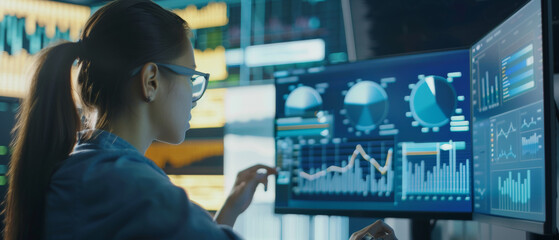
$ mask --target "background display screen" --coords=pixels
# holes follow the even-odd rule
[[[474,212],[539,221],[545,221],[545,177],[543,77],[542,31],[541,1],[532,1],[470,48],[472,58],[471,73],[472,81],[474,180]]]
[[[277,181],[276,209],[342,210],[444,212],[472,212],[470,177],[472,162],[471,154],[469,50],[450,51],[401,56],[328,67],[319,72],[276,79],[276,130],[277,166],[281,168]]]

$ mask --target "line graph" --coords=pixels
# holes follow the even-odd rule
[[[349,162],[346,166],[342,167],[335,166],[331,166],[324,170],[311,174],[302,171],[298,174],[304,178],[311,181],[324,176],[331,172],[335,172],[344,173],[348,171],[354,167],[355,161],[358,155],[361,155],[365,160],[370,162],[380,173],[384,175],[391,167],[393,150],[392,148],[389,148],[384,167],[377,162],[375,158],[369,156],[365,151],[362,146],[358,144],[356,147],[354,152],[351,157]]]
[[[526,119],[523,119],[523,122],[521,126],[521,129],[529,128],[536,125],[537,123],[533,117],[532,117],[530,121],[530,123],[529,121],[528,123]]]
[[[520,121],[518,116],[508,115],[495,119],[496,130],[497,129],[495,149],[492,153],[495,157],[495,163],[505,163],[513,161],[519,160],[520,153],[519,142],[519,133],[521,132]]]
[[[511,121],[510,126],[506,132],[501,128],[498,133],[497,135],[497,139],[499,139],[499,137],[504,136],[507,140],[511,134],[512,133],[516,132],[517,130],[514,126],[512,122]]]
[[[543,114],[541,105],[529,105],[517,111],[511,112],[494,117],[491,121],[491,151],[492,163],[501,164],[523,161],[530,161],[536,159],[543,158],[543,143],[542,138],[543,134],[542,129],[543,124],[542,116]],[[495,143],[492,142],[495,138]]]
[[[541,107],[530,107],[532,108],[528,108],[520,113],[521,125],[521,131],[525,131],[534,130],[542,127],[543,122],[542,121],[542,117],[543,113]]]
[[[319,195],[329,195],[344,199],[348,198],[356,200],[370,200],[389,201],[393,200],[394,185],[393,154],[393,141],[378,140],[378,141],[371,140],[366,142],[340,142],[332,144],[318,144],[301,147],[295,184],[292,191],[300,197]]]
[[[501,151],[500,155],[499,153],[499,159],[506,158],[504,159],[515,158],[518,156],[513,152],[512,146],[513,145],[511,145],[508,152],[505,151]]]

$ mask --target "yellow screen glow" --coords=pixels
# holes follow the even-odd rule
[[[214,128],[223,127],[225,124],[225,111],[224,100],[226,89],[222,88],[223,89],[208,89],[204,94],[202,98],[197,102],[197,106],[192,110],[192,118],[190,122],[191,128]]]
[[[215,211],[219,210],[225,201],[224,179],[223,175],[168,175],[172,183],[184,189],[190,200],[198,204],[205,209],[209,211]]]

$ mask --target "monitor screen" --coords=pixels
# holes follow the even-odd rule
[[[0,96],[0,164],[0,196],[3,200],[8,188],[8,180],[6,174],[7,173],[11,150],[10,145],[12,141],[12,130],[15,124],[16,114],[20,106],[19,99],[15,98],[3,97]],[[3,221],[0,224],[0,231],[4,229]],[[3,206],[2,206],[0,210],[3,210]],[[3,215],[0,217],[3,219]]]
[[[470,213],[472,209],[470,181],[471,158],[469,50],[448,51],[400,56],[327,67],[321,70],[315,69],[306,74],[276,78],[276,163],[280,170],[277,178],[275,212],[317,213],[349,215],[358,215],[395,216],[412,212]]]
[[[0,163],[0,194],[3,199],[7,186],[7,179],[6,174],[10,157],[11,149],[10,145],[12,141],[12,131],[15,124],[16,118],[16,114],[20,106],[18,98],[2,97],[0,95]]]
[[[474,211],[485,214],[544,222],[546,217],[545,204],[545,151],[544,138],[546,134],[544,126],[544,114],[543,67],[542,18],[541,1],[533,0],[471,47],[472,106],[473,119],[474,191]]]
[[[385,0],[342,0],[342,6],[349,6],[344,16],[348,47],[348,57],[355,50],[355,59],[359,60],[370,59],[376,57],[409,52],[426,51],[432,51],[437,49],[460,48],[458,47],[469,48],[471,44],[479,39],[526,3],[529,0],[446,0],[442,1],[410,0],[389,1]]]

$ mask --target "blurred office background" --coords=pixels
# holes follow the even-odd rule
[[[274,77],[306,72],[324,66],[391,55],[451,48],[466,48],[502,21],[526,1],[522,0],[401,0],[395,1],[367,0],[226,0],[209,2],[202,0],[161,0],[156,3],[175,12],[187,20],[194,33],[195,56],[200,71],[211,73],[210,88],[193,111],[192,128],[187,134],[187,141],[179,145],[154,143],[145,154],[166,172],[174,183],[186,189],[191,199],[211,212],[218,210],[232,186],[237,172],[256,163],[275,165],[274,128],[275,100]],[[106,2],[98,0],[62,0],[58,1],[0,0],[0,97],[0,164],[0,174],[5,174],[9,154],[8,143],[18,98],[25,97],[29,70],[34,55],[43,48],[59,40],[77,41],[81,28],[90,15]],[[271,180],[267,191],[259,187],[252,204],[236,223],[235,230],[249,240],[348,239],[350,234],[375,221],[374,218],[354,218],[334,216],[282,215],[274,214],[274,184]],[[441,221],[436,222],[432,239],[525,239],[525,232],[468,221]],[[410,239],[410,221],[405,219],[386,219],[395,229],[400,240]],[[4,176],[0,176],[1,191],[5,191],[6,181]]]

